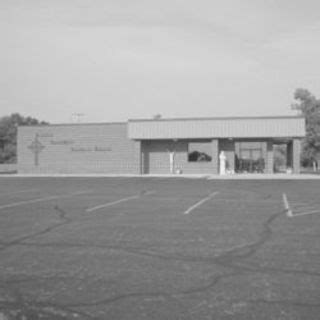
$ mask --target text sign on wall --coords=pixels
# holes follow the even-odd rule
[[[112,151],[112,148],[110,147],[105,147],[95,146],[93,147],[71,147],[71,151],[74,152],[108,152]]]
[[[69,145],[74,144],[74,140],[62,139],[64,140],[52,140],[49,142],[53,145]]]

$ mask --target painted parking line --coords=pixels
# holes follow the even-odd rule
[[[52,196],[34,199],[24,201],[16,202],[0,206],[0,210],[3,209],[21,206],[24,205],[42,202],[58,199],[68,198],[71,197],[75,196],[90,193],[87,191],[82,191],[78,192],[66,195],[62,195]]]
[[[283,201],[287,216],[291,218],[294,217],[302,216],[307,215],[316,214],[320,214],[320,210],[319,209],[315,210],[308,211],[296,213],[294,215],[292,209],[291,209],[286,195],[284,192],[283,197]]]
[[[293,214],[288,201],[287,196],[284,192],[282,196],[284,205],[286,212],[286,213],[288,217],[292,217],[293,215]]]
[[[311,211],[305,212],[294,214],[291,216],[289,217],[294,217],[307,215],[316,214],[320,214],[320,210],[315,210]]]
[[[40,190],[37,189],[25,189],[27,190],[23,190],[12,192],[0,193],[0,196],[13,195],[22,193],[35,192]]]
[[[143,195],[150,195],[155,193],[155,191],[151,190],[150,191],[146,191],[141,193],[137,195],[132,196],[120,199],[115,201],[109,202],[99,205],[86,209],[86,212],[91,212],[104,208],[108,207],[113,206],[120,203],[129,201],[131,200],[140,198]]]
[[[221,201],[219,202],[237,203],[254,204],[267,204],[265,205],[272,204],[279,204],[279,201],[267,200],[255,200],[237,199],[219,198],[215,198],[215,202]]]
[[[187,209],[184,213],[184,214],[188,214],[192,212],[195,209],[207,201],[211,199],[220,192],[214,192],[210,194],[208,194],[210,195],[202,199]]]

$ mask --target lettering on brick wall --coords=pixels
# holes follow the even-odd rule
[[[92,148],[80,147],[73,147],[72,146],[71,151],[76,152],[91,152],[92,150]]]
[[[72,140],[52,140],[49,142],[53,145],[69,145],[74,144],[74,141]]]
[[[54,134],[53,133],[49,133],[43,132],[45,133],[36,133],[36,134],[40,139],[40,137],[43,138],[50,138],[54,137]]]
[[[108,152],[113,150],[109,147],[105,147],[95,146],[94,151],[99,152]]]
[[[107,147],[95,146],[93,147],[71,147],[71,151],[74,152],[108,152],[112,151],[112,149],[111,147]]]

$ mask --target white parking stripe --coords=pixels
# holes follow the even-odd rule
[[[287,197],[285,193],[283,193],[282,198],[283,196],[283,201],[287,216],[290,217],[294,216],[293,215],[292,211],[289,205],[289,203]]]
[[[188,214],[201,205],[212,198],[220,192],[214,192],[212,193],[208,196],[204,198],[187,209],[184,213],[184,214]]]
[[[10,208],[24,205],[29,204],[48,201],[50,200],[66,198],[71,197],[78,195],[90,193],[87,191],[80,191],[82,192],[78,192],[67,195],[53,196],[40,198],[29,200],[17,202],[0,206],[0,209]]]
[[[315,210],[313,211],[305,212],[294,214],[291,216],[290,217],[304,216],[305,215],[316,214],[316,213],[320,214],[320,210]]]
[[[262,199],[260,200],[253,200],[239,199],[235,199],[219,198],[215,198],[215,202],[219,201],[222,202],[226,202],[230,203],[230,202],[234,203],[238,203],[242,202],[246,204],[262,204],[262,203],[267,205],[270,204],[279,204],[279,201],[267,200]]]
[[[121,199],[111,202],[110,202],[100,205],[90,208],[86,209],[86,212],[90,212],[94,211],[107,207],[112,206],[119,203],[124,202],[141,197],[141,195],[135,195],[137,196],[133,196]]]
[[[0,193],[0,196],[11,195],[13,195],[23,193],[31,192],[40,191],[37,189],[25,189],[27,190],[23,190],[12,192]]]
[[[124,198],[114,201],[103,204],[90,208],[86,209],[86,212],[92,212],[100,209],[118,204],[123,202],[127,202],[127,201],[140,198],[143,195],[150,195],[155,193],[154,189],[140,194]]]

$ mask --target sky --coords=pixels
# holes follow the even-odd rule
[[[109,122],[140,118],[150,118],[159,113],[163,118],[196,117],[295,115],[290,108],[296,88],[305,88],[320,98],[320,0],[314,0],[156,0],[0,0],[0,117],[16,112],[53,123],[82,122]]]

